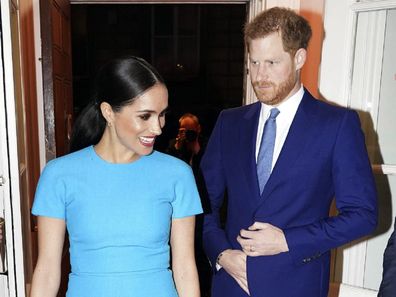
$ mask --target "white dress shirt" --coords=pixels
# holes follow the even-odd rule
[[[272,165],[271,172],[278,158],[290,128],[290,127],[298,108],[304,94],[304,89],[302,85],[301,85],[300,89],[292,96],[288,99],[280,104],[276,107],[280,112],[276,119],[276,134]],[[256,163],[258,155],[264,126],[270,114],[270,110],[275,107],[261,103],[261,108],[258,127],[257,133],[256,144]]]

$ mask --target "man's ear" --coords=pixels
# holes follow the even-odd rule
[[[114,112],[110,104],[106,102],[102,102],[100,105],[100,109],[102,114],[106,121],[109,127],[112,123],[114,119]]]
[[[306,49],[302,48],[301,48],[297,50],[295,54],[294,59],[296,70],[300,70],[303,66],[305,64],[307,53]]]

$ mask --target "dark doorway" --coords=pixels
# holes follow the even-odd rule
[[[198,4],[116,5],[94,5],[71,5],[72,33],[73,91],[75,115],[89,102],[89,92],[95,72],[102,63],[111,58],[122,55],[134,55],[142,57],[154,65],[165,78],[169,91],[170,112],[167,117],[167,123],[162,135],[156,145],[157,150],[163,151],[171,138],[175,137],[178,129],[178,118],[187,111],[195,114],[200,118],[203,136],[209,136],[218,114],[222,109],[241,105],[243,96],[243,63],[244,59],[243,26],[246,19],[246,4],[223,5],[211,4],[202,5]]]

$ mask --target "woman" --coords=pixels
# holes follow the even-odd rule
[[[69,235],[72,272],[69,277],[67,297],[145,297],[194,297],[200,295],[194,255],[194,234],[195,215],[202,211],[193,175],[189,166],[177,159],[153,150],[153,146],[165,123],[165,114],[168,104],[168,94],[162,78],[153,67],[141,58],[130,57],[111,61],[104,66],[99,73],[93,102],[82,113],[76,122],[71,145],[72,153],[49,162],[42,174],[37,189],[32,213],[38,216],[39,255],[32,282],[31,297],[53,297],[57,295],[60,279],[61,255],[66,229]],[[169,245],[170,241],[172,260],[172,271],[169,270]]]

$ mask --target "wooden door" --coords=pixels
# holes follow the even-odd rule
[[[45,128],[47,142],[46,143],[46,155],[47,161],[55,157],[63,155],[67,153],[70,140],[73,109],[72,92],[71,49],[70,26],[70,3],[66,0],[52,0],[48,1],[41,1],[40,6],[41,22],[43,81]]]
[[[71,55],[70,20],[70,4],[68,0],[51,0],[49,1],[40,1],[42,52],[43,91],[46,145],[46,161],[67,153],[69,147],[73,114]],[[67,286],[68,274],[70,270],[68,249],[68,245],[66,242],[64,250],[62,262],[62,273],[61,284],[58,296],[65,296]]]

